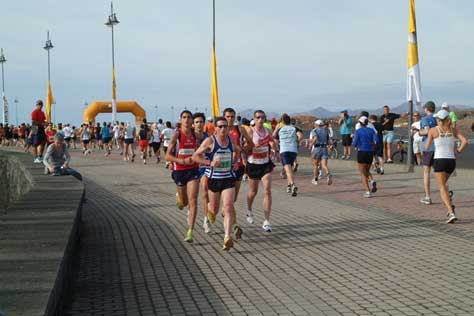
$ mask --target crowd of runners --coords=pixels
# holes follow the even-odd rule
[[[254,224],[253,204],[260,187],[262,188],[264,219],[261,227],[265,233],[273,232],[270,220],[272,205],[272,173],[276,163],[282,163],[281,177],[287,178],[287,194],[296,198],[298,190],[294,175],[298,168],[297,156],[303,145],[310,151],[313,168],[312,185],[318,185],[323,181],[330,186],[334,181],[328,163],[328,151],[334,144],[334,133],[332,124],[319,119],[314,122],[314,127],[306,140],[303,132],[289,115],[283,114],[279,121],[275,119],[268,120],[263,110],[256,110],[251,120],[237,116],[234,109],[226,108],[220,117],[206,120],[204,113],[181,112],[179,122],[174,126],[169,122],[158,121],[149,124],[145,118],[138,126],[129,122],[101,123],[85,123],[77,127],[67,124],[54,126],[46,121],[42,110],[43,102],[39,100],[31,116],[33,122],[12,128],[0,126],[0,143],[4,145],[17,145],[33,151],[34,163],[45,163],[47,172],[56,174],[59,167],[63,170],[71,170],[63,174],[76,174],[68,167],[69,160],[68,149],[80,148],[86,157],[94,150],[102,151],[106,157],[116,152],[129,162],[134,162],[137,154],[144,165],[151,159],[160,164],[163,150],[166,168],[171,169],[171,177],[176,185],[176,204],[179,209],[188,208],[186,242],[193,242],[193,233],[198,215],[198,204],[202,204],[204,232],[209,233],[215,223],[218,212],[222,209],[224,232],[223,250],[228,250],[233,247],[234,241],[242,238],[243,232],[237,220],[235,204],[239,195],[242,181],[248,181],[248,190],[246,194],[246,222]],[[456,119],[445,103],[436,114],[434,102],[430,101],[424,105],[424,116],[414,112],[412,129],[413,151],[419,164],[423,164],[425,196],[419,201],[427,205],[431,204],[430,172],[433,168],[442,200],[447,210],[447,224],[457,220],[448,181],[456,166],[456,157],[467,145],[467,141],[455,127]],[[408,115],[391,113],[390,108],[385,105],[383,114],[379,117],[364,111],[357,118],[352,118],[343,110],[338,121],[343,149],[342,159],[352,159],[352,148],[357,149],[356,158],[364,196],[369,199],[378,189],[372,170],[383,176],[385,163],[392,163],[391,156],[395,120]],[[43,153],[47,147],[48,157],[56,156],[65,158],[55,166],[44,161]],[[201,190],[201,203],[197,200]],[[137,144],[138,152],[134,151]]]

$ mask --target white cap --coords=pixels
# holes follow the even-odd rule
[[[444,102],[441,107],[443,109],[449,109],[449,106],[447,102]]]
[[[449,112],[443,109],[441,110],[432,116],[436,117],[434,118],[438,118],[442,120],[443,120],[449,116]]]
[[[325,125],[324,124],[324,122],[323,121],[318,119],[318,120],[315,121],[315,124],[321,126]]]
[[[361,116],[358,121],[361,123],[366,124],[367,124],[368,120],[369,119],[365,116]]]
[[[250,122],[250,124],[251,126],[255,125],[255,121],[252,119]]]

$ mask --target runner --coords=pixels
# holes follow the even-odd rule
[[[180,113],[181,128],[172,135],[169,146],[166,153],[166,160],[174,163],[172,177],[175,182],[177,187],[176,202],[178,208],[182,209],[187,205],[189,206],[188,221],[188,229],[184,241],[189,242],[193,242],[193,233],[197,212],[197,199],[199,188],[199,165],[193,161],[192,157],[197,147],[197,143],[192,126],[192,112],[185,110]]]
[[[297,191],[298,189],[294,181],[293,166],[297,156],[298,150],[298,144],[302,141],[303,137],[303,133],[291,125],[291,120],[288,114],[284,113],[280,120],[282,124],[275,129],[274,136],[278,141],[280,149],[280,156],[282,165],[287,177],[287,193],[291,193],[293,197],[297,196]]]
[[[419,135],[422,136],[422,161],[424,168],[424,185],[425,197],[420,200],[420,203],[427,205],[433,204],[430,195],[430,176],[431,168],[434,163],[434,154],[435,148],[433,142],[428,149],[426,146],[427,141],[429,129],[437,126],[437,122],[433,115],[435,111],[435,104],[433,101],[429,101],[424,104],[424,109],[426,116],[423,117],[420,124],[420,128]]]
[[[46,118],[45,114],[42,110],[43,104],[43,100],[38,100],[35,106],[35,110],[31,114],[32,123],[31,132],[32,145],[34,146],[34,152],[35,158],[34,163],[42,163],[43,157],[42,157],[46,142],[46,136],[45,132],[44,125]]]
[[[113,136],[114,143],[110,145],[112,149],[115,143],[116,148],[120,151],[120,155],[124,154],[122,153],[123,143],[122,144],[123,137],[121,140],[120,136],[121,126],[119,122],[117,121],[116,121],[112,128]]]
[[[141,157],[143,161],[143,164],[146,164],[147,152],[147,150],[149,142],[149,135],[146,123],[141,123],[139,132],[137,136],[138,138],[138,142],[140,150]]]
[[[57,133],[55,129],[54,128],[53,123],[50,122],[46,128],[45,130],[47,142],[47,148],[50,144],[54,143],[54,137],[56,134]]]
[[[71,140],[73,137],[73,130],[70,126],[70,124],[65,124],[64,131],[64,138],[66,145],[68,149],[71,147]]]
[[[263,123],[265,122],[265,112],[262,110],[258,110],[254,112],[254,120],[255,126],[251,130],[254,147],[249,150],[248,159],[249,188],[247,196],[247,204],[248,208],[247,213],[247,220],[251,225],[254,221],[253,216],[252,205],[257,194],[260,180],[262,182],[264,191],[263,205],[264,211],[264,221],[262,227],[265,232],[272,232],[272,227],[269,220],[271,211],[272,201],[271,191],[272,177],[272,173],[274,166],[273,162],[270,159],[270,148],[273,153],[277,154],[276,145],[269,130],[263,127]]]
[[[134,148],[134,140],[136,137],[136,130],[134,126],[129,122],[128,121],[124,130],[124,160],[134,162],[135,155]]]
[[[166,153],[168,148],[171,140],[172,134],[173,136],[174,131],[172,128],[171,122],[167,120],[166,124],[166,128],[161,132],[161,136],[163,140],[163,148],[165,155]],[[168,161],[166,161],[165,168],[168,168],[170,164],[170,162]]]
[[[248,133],[246,129],[236,124],[236,111],[232,108],[226,108],[223,112],[223,116],[227,121],[228,127],[227,134],[232,138],[234,143],[240,148],[242,148],[245,139],[245,150],[250,149],[253,145],[252,139]],[[240,149],[239,154],[237,158],[238,168],[235,172],[235,193],[234,202],[237,200],[240,189],[243,176],[245,172],[245,168],[243,158],[241,154],[242,149]],[[237,240],[241,238],[243,231],[237,223],[236,217],[236,213],[234,212],[234,216],[231,220],[233,231]]]
[[[96,146],[100,149],[102,149],[102,129],[99,122],[98,124],[97,122],[94,132],[95,140],[93,144],[94,148],[96,148]]]
[[[151,137],[150,142],[151,146],[156,158],[156,163],[160,163],[160,157],[161,137],[161,132],[159,128],[158,129],[158,124],[154,123],[153,122],[151,129]]]
[[[104,156],[106,157],[110,155],[111,153],[111,145],[112,147],[111,140],[112,138],[110,132],[109,125],[105,122],[103,122],[103,126],[101,131],[102,133],[102,137],[101,141],[105,152]]]
[[[20,127],[19,128],[19,132],[18,132],[21,145],[24,147],[26,146],[26,144],[27,128],[25,124],[26,123],[21,123]]]
[[[353,121],[351,117],[349,117],[348,112],[347,110],[343,110],[342,112],[341,110],[341,116],[338,122],[340,126],[340,132],[342,141],[343,149],[343,154],[340,159],[346,160],[350,160],[351,158],[351,144],[352,140],[351,138],[353,123]]]
[[[208,177],[204,176],[208,166],[200,164],[199,169],[201,194],[204,214],[203,222],[203,226],[205,233],[210,233],[211,229],[211,222],[209,222],[208,215],[209,198],[208,189]],[[198,148],[209,135],[204,131],[205,123],[205,115],[202,113],[194,113],[193,118],[194,134],[196,138]],[[206,154],[206,158],[209,158],[207,152]]]
[[[83,154],[86,155],[91,153],[90,144],[89,145],[91,137],[92,136],[90,132],[89,127],[87,124],[82,124],[80,129],[79,132],[80,137],[83,148]]]
[[[313,165],[313,180],[310,182],[314,185],[318,185],[318,179],[320,175],[320,167],[324,170],[326,174],[326,181],[328,185],[332,185],[332,176],[328,167],[328,146],[332,144],[332,142],[329,136],[329,130],[323,126],[326,124],[321,120],[317,120],[315,123],[315,128],[310,133],[310,141],[307,148],[311,150],[311,154]]]
[[[222,197],[225,215],[224,220],[224,228],[225,234],[223,246],[223,250],[229,251],[233,246],[233,240],[231,236],[232,230],[233,219],[235,219],[235,210],[234,206],[235,198],[235,177],[234,170],[239,169],[240,152],[240,148],[228,134],[229,126],[227,119],[223,117],[219,117],[215,119],[216,134],[206,138],[193,156],[193,160],[210,167],[206,169],[206,177],[209,178],[209,196],[210,200],[208,212],[209,221],[214,222],[218,211],[221,198]],[[209,156],[205,159],[203,156],[205,152],[209,152]]]
[[[375,193],[377,190],[376,186],[376,182],[372,180],[372,176],[370,172],[370,168],[373,160],[375,150],[375,146],[377,143],[377,136],[372,128],[367,127],[368,123],[368,118],[365,116],[361,116],[358,121],[361,125],[360,129],[356,130],[352,146],[356,147],[358,151],[357,155],[358,167],[359,171],[361,175],[361,181],[365,191],[364,197],[368,198],[372,197],[372,193]],[[369,186],[369,180],[370,182],[370,189]]]
[[[451,126],[451,121],[448,110],[443,109],[434,115],[437,122],[437,126],[430,129],[428,133],[428,138],[425,145],[425,148],[428,152],[433,142],[435,147],[433,168],[440,192],[441,199],[448,210],[446,223],[454,223],[457,219],[455,212],[455,207],[452,202],[452,198],[453,192],[449,190],[447,183],[450,176],[454,171],[456,166],[456,156],[462,152],[468,144],[466,138],[458,132],[456,128]],[[459,147],[455,144],[458,139],[461,143]]]
[[[422,163],[422,142],[423,138],[419,135],[419,131],[421,128],[421,117],[419,112],[414,112],[413,115],[413,121],[411,129],[411,133],[413,137],[413,153],[415,156],[417,165],[421,165]]]

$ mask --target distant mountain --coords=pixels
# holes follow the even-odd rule
[[[316,107],[318,108],[308,111],[304,112],[294,113],[291,115],[309,116],[313,116],[319,118],[328,118],[333,117],[338,115],[338,112],[334,112],[327,110],[323,107]],[[334,108],[332,105],[330,108]]]

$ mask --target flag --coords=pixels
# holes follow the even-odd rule
[[[117,107],[116,102],[116,83],[115,74],[115,70],[116,69],[112,68],[112,120],[115,124],[116,118]]]
[[[418,53],[417,40],[416,24],[415,9],[415,0],[410,0],[409,20],[408,31],[408,61],[407,84],[407,101],[415,101],[419,104],[421,101],[421,86],[420,73]]]
[[[53,103],[53,96],[50,81],[48,80],[47,94],[46,103],[46,120],[47,122],[51,122],[51,111]]]
[[[211,90],[212,100],[212,117],[216,117],[220,115],[219,104],[218,95],[217,74],[216,64],[215,47],[215,41],[213,41],[212,47],[211,76],[211,84],[212,92]]]

